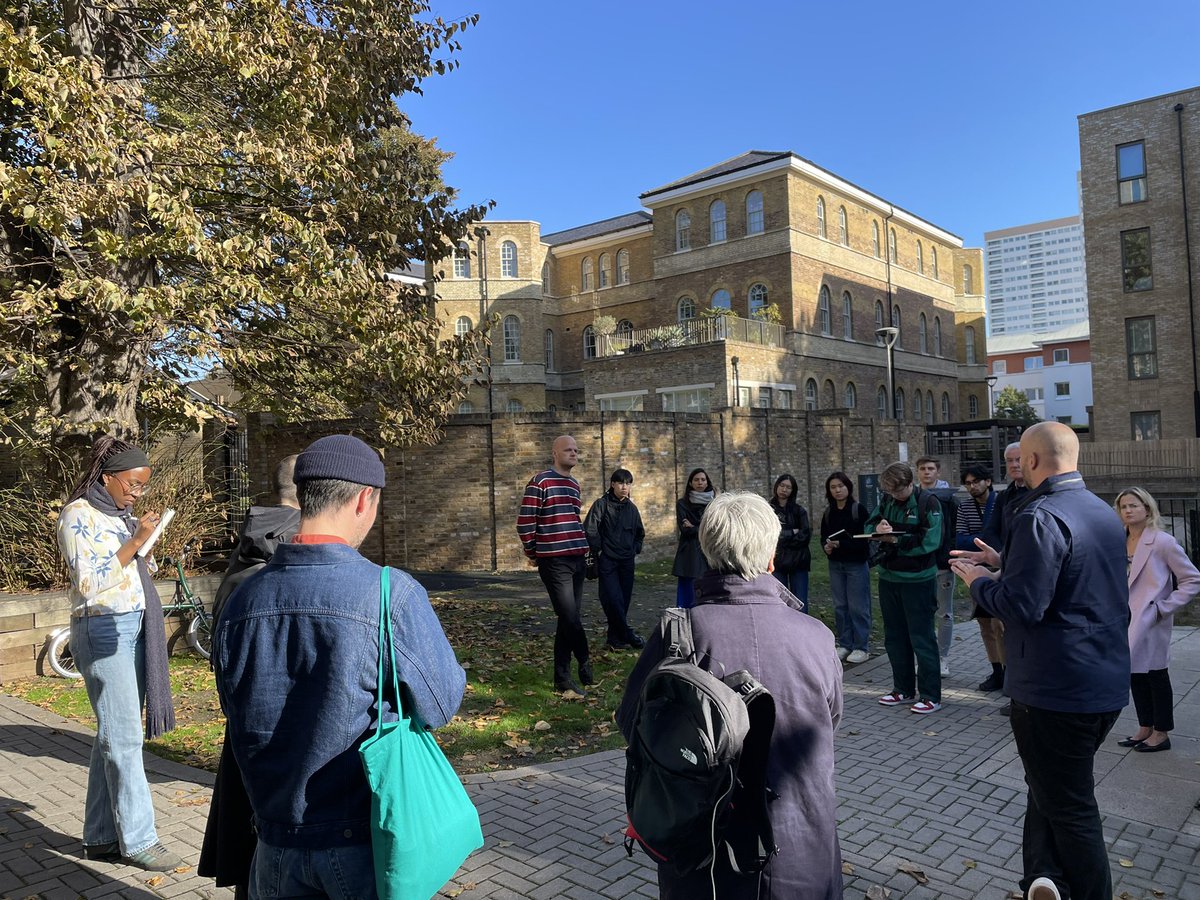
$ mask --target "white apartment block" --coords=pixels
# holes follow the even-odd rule
[[[1077,426],[1089,425],[1088,407],[1093,405],[1092,371],[1089,334],[1089,324],[1086,320],[1042,335],[1027,334],[994,337],[988,340],[988,380],[991,385],[992,410],[997,418],[1006,418],[1007,414],[999,408],[997,400],[1001,391],[1010,386],[1022,391],[1041,419]]]
[[[986,306],[989,335],[996,336],[1030,333],[1040,334],[1088,320],[1083,231],[1080,215],[985,233]]]

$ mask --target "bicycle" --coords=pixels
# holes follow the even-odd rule
[[[163,605],[164,618],[179,613],[189,618],[186,633],[188,645],[204,659],[211,659],[213,622],[201,599],[193,592],[184,572],[184,564],[199,540],[194,538],[186,542],[178,558],[164,558],[163,566],[175,566],[177,574],[174,591],[171,602]],[[49,636],[46,657],[51,669],[61,677],[74,679],[82,677],[75,664],[69,645],[70,625],[58,629]]]

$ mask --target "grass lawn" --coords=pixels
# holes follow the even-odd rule
[[[459,773],[467,774],[565,758],[625,745],[612,720],[636,653],[604,651],[604,625],[593,582],[586,586],[585,612],[597,684],[588,689],[586,699],[564,699],[552,690],[550,662],[555,619],[539,583],[523,584],[516,592],[512,584],[482,585],[477,590],[433,597],[434,606],[468,676],[467,692],[457,716],[436,735]],[[176,656],[170,661],[179,728],[148,746],[152,753],[193,766],[215,771],[225,725],[208,662],[191,656]],[[94,720],[81,682],[51,677],[3,684],[2,691],[94,727]],[[653,628],[663,607],[674,605],[676,583],[669,559],[638,565],[631,620],[644,635]],[[814,539],[810,580],[811,613],[832,628],[833,614],[826,558]],[[875,601],[871,641],[877,652],[882,652],[882,621]],[[969,600],[956,600],[957,619],[969,616]],[[957,596],[965,597],[960,583]]]

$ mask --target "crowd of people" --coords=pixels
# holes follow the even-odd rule
[[[970,597],[992,670],[979,691],[1003,690],[1028,787],[1021,889],[1032,900],[1109,898],[1111,879],[1092,779],[1092,761],[1132,693],[1139,729],[1117,743],[1139,753],[1169,751],[1173,700],[1168,670],[1172,616],[1200,592],[1200,574],[1165,526],[1153,497],[1141,487],[1123,491],[1111,507],[1087,490],[1077,470],[1078,440],[1066,425],[1039,422],[1004,451],[1008,487],[998,493],[986,466],[963,467],[960,492],[951,492],[934,457],[891,463],[879,475],[880,500],[871,510],[855,498],[854,479],[840,470],[827,475],[817,533],[828,566],[834,630],[810,615],[813,523],[793,475],[778,475],[768,497],[719,490],[702,467],[690,472],[676,506],[676,608],[687,610],[699,661],[706,668],[750,671],[775,697],[779,712],[766,771],[777,851],[764,871],[746,876],[715,858],[701,880],[660,864],[662,897],[841,897],[842,873],[836,830],[833,737],[842,715],[841,670],[869,659],[872,622],[871,566],[878,570],[878,601],[893,684],[877,702],[923,715],[939,712],[953,631],[956,580]],[[462,701],[466,677],[421,584],[403,572],[374,565],[357,550],[374,525],[386,476],[380,454],[355,437],[333,434],[283,461],[275,474],[279,505],[250,510],[219,596],[213,658],[227,730],[200,870],[245,896],[376,896],[370,837],[371,795],[357,752],[373,721],[395,720],[402,708],[430,729],[448,723]],[[160,517],[133,505],[148,492],[153,467],[138,447],[104,437],[58,518],[58,538],[72,581],[71,645],[99,726],[90,762],[83,835],[85,857],[166,872],[184,863],[159,841],[141,756],[142,742],[175,726],[162,630],[152,554],[144,552]],[[669,651],[660,626],[643,636],[630,623],[635,564],[647,536],[627,468],[613,470],[607,488],[583,514],[576,439],[563,434],[551,446],[551,466],[529,479],[517,514],[517,534],[530,564],[536,567],[557,618],[552,652],[554,689],[582,696],[594,679],[584,617],[585,582],[594,571],[609,651],[640,650],[616,719],[628,738],[641,684]],[[376,708],[380,579],[388,578],[399,694]]]

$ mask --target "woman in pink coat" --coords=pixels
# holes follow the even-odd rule
[[[1139,752],[1157,752],[1170,750],[1169,732],[1173,729],[1173,694],[1167,669],[1174,614],[1200,592],[1200,573],[1171,534],[1161,530],[1163,524],[1155,499],[1142,488],[1134,487],[1121,492],[1117,497],[1114,506],[1126,527],[1130,612],[1129,640],[1131,659],[1131,690],[1140,727],[1136,734],[1118,742]]]

